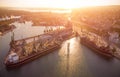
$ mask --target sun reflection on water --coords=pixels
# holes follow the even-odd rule
[[[72,39],[65,41],[61,46],[61,50],[60,48],[59,55],[62,56],[66,56],[68,54],[67,51],[68,47],[67,49],[68,45],[67,47],[68,43],[70,44],[69,47],[69,54],[70,56],[74,55],[77,51],[79,51],[80,48],[78,47],[80,46],[79,43],[79,38],[72,38]]]
[[[60,51],[59,52],[60,59],[61,59],[58,64],[60,70],[65,77],[67,77],[75,75],[76,72],[79,72],[75,69],[80,68],[82,69],[84,65],[83,66],[82,60],[83,56],[81,50],[82,52],[82,48],[80,48],[80,39],[78,37],[74,37],[76,38],[73,38],[64,42],[61,47]],[[69,48],[69,57],[67,56],[68,52],[67,50],[68,48],[67,49],[68,45],[67,47],[68,43],[70,43]],[[82,63],[80,67],[77,66],[80,65],[81,62]]]

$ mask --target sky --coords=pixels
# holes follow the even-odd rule
[[[46,7],[50,8],[48,7],[63,8],[70,8],[83,7],[92,6],[96,6],[111,5],[120,5],[120,0],[0,0],[0,6],[15,7]]]

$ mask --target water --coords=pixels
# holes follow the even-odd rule
[[[3,63],[5,57],[8,52],[9,48],[9,44],[10,40],[11,32],[10,32],[0,38],[0,77],[120,77],[120,72],[119,74],[120,68],[120,61],[114,58],[110,59],[105,58],[95,53],[86,47],[82,45],[79,43],[80,39],[78,38],[73,38],[64,42],[61,46],[61,49],[59,49],[51,53],[33,61],[18,68],[11,70],[6,70],[6,69]],[[36,35],[41,34],[42,34],[45,27],[31,26],[32,23],[30,22],[26,22],[25,24],[16,22],[14,24],[18,27],[14,30],[15,34],[15,38],[16,40],[19,39]],[[69,50],[69,57],[67,57],[67,46],[68,42],[70,43]]]

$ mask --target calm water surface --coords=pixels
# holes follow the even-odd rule
[[[11,70],[6,70],[6,69],[3,63],[5,57],[8,52],[9,48],[9,43],[11,39],[11,35],[12,33],[10,32],[1,37],[0,38],[0,77],[120,77],[120,60],[114,59],[116,58],[108,59],[110,58],[105,58],[95,53],[86,47],[80,44],[80,39],[78,38],[73,38],[64,42],[61,46],[61,49],[59,49],[53,52],[38,59],[29,63],[24,65],[21,67]],[[40,34],[43,34],[43,29],[44,31],[45,27],[31,26],[32,23],[31,22],[21,23],[16,22],[13,24],[15,24],[17,28],[14,30],[13,30],[15,33],[15,40],[28,37],[33,36]],[[69,41],[70,43],[69,49],[70,49],[69,53],[69,57],[67,57],[67,45]]]

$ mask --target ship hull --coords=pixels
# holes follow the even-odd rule
[[[112,58],[113,56],[113,54],[109,51],[102,50],[102,49],[96,46],[93,42],[89,41],[84,38],[81,38],[81,39],[80,43],[89,48],[98,54],[103,56],[106,57]]]

